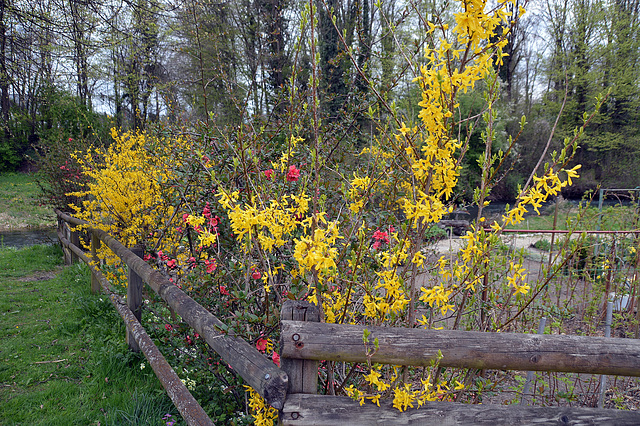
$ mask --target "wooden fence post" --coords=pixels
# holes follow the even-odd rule
[[[288,393],[296,393],[317,394],[318,372],[318,362],[311,360],[304,360],[287,358],[281,357],[281,369],[286,372],[289,378],[289,386]],[[288,300],[283,303],[281,314],[281,320],[320,322],[320,312],[317,306],[306,301],[300,301]],[[283,340],[285,336],[281,336],[280,348],[281,354],[284,343]],[[295,342],[297,334],[293,334],[290,338]]]
[[[101,242],[97,235],[93,232],[91,232],[91,258],[95,265],[97,269],[99,265],[99,260],[97,256],[97,251],[100,246]],[[101,288],[100,283],[97,276],[92,273],[91,282],[91,290],[93,294],[99,293]]]
[[[142,307],[143,297],[142,298],[143,281],[141,277],[129,267],[128,275],[127,298],[127,305],[139,322],[141,322]],[[137,343],[127,328],[126,338],[130,350],[134,352],[140,352],[140,349]],[[140,247],[135,247],[130,249],[134,254],[141,258],[143,257],[143,249]]]
[[[67,226],[69,230],[70,234],[69,239],[70,243],[77,247],[80,247],[80,242],[79,233],[80,232],[71,230],[71,228]],[[71,264],[74,264],[79,262],[80,260],[78,256],[72,251],[71,254]]]
[[[58,218],[58,222],[57,231],[63,253],[64,265],[71,265],[71,252],[62,242],[62,238],[67,238],[66,231],[66,221],[59,217]]]

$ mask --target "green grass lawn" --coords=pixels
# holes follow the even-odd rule
[[[41,205],[40,190],[36,182],[35,175],[31,174],[18,173],[0,174],[0,230],[4,230],[28,228],[36,228],[51,227],[55,226],[55,215],[50,207]]]
[[[90,295],[90,274],[85,266],[76,265],[68,267],[61,267],[62,252],[55,246],[35,246],[21,250],[0,248],[0,425],[166,425],[165,414],[172,414],[171,419],[181,418],[142,355],[129,352],[124,339],[125,331],[123,323],[106,297]]]
[[[596,230],[598,225],[603,230],[633,230],[637,225],[638,221],[636,209],[631,206],[619,206],[604,206],[601,216],[597,207],[590,207],[581,211],[576,207],[570,209],[562,206],[559,210],[555,229],[562,230],[572,229],[581,230]],[[524,222],[516,225],[511,225],[506,228],[513,229],[548,230],[554,229],[554,213],[553,209],[549,209],[539,216],[526,216]]]

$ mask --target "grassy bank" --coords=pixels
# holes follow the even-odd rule
[[[86,267],[77,265],[61,268],[61,249],[53,246],[35,246],[22,250],[0,249],[0,425],[168,425],[179,416],[143,356],[129,352],[124,341],[124,325],[106,297],[92,296],[89,291],[90,276]],[[168,422],[165,414],[172,414]]]
[[[55,216],[51,208],[46,206],[41,205],[40,194],[40,190],[36,182],[35,175],[31,174],[17,173],[11,173],[7,174],[0,174],[0,230],[12,230],[28,228],[38,228],[51,227],[55,226]]]
[[[629,230],[635,229],[638,225],[637,211],[635,206],[624,206],[620,205],[612,206],[605,206],[600,213],[597,204],[581,209],[577,207],[569,205],[561,205],[558,210],[555,229],[560,230],[574,229],[579,230],[594,230],[598,228],[602,230],[612,231]],[[511,225],[506,228],[511,229],[550,230],[554,228],[554,208],[550,207],[539,216],[527,216],[525,222],[515,225]]]

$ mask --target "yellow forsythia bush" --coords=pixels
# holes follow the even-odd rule
[[[323,185],[324,173],[334,174],[294,130],[272,161],[257,157],[249,145],[240,140],[226,144],[233,158],[212,160],[181,137],[168,140],[139,133],[113,131],[114,144],[105,151],[91,151],[77,158],[90,180],[83,191],[73,194],[86,200],[76,208],[77,215],[132,246],[141,243],[174,256],[166,264],[177,270],[201,261],[210,283],[214,274],[219,281],[216,297],[228,305],[237,303],[233,318],[248,311],[261,313],[248,334],[259,341],[278,328],[273,306],[286,298],[306,299],[320,306],[325,322],[435,328],[434,317],[456,316],[454,328],[460,327],[461,312],[501,299],[500,303],[520,303],[530,292],[526,271],[518,260],[505,263],[495,253],[503,227],[521,222],[528,206],[536,210],[576,177],[578,167],[567,169],[578,139],[565,140],[565,146],[521,192],[514,206],[493,224],[476,223],[464,237],[463,247],[457,255],[430,260],[424,249],[423,235],[453,209],[453,200],[468,139],[460,138],[459,94],[485,88],[485,155],[481,158],[482,178],[473,200],[481,209],[486,206],[491,185],[507,153],[492,148],[494,111],[493,104],[499,95],[499,83],[495,68],[502,63],[507,32],[523,12],[516,0],[461,0],[450,27],[445,23],[428,23],[429,42],[416,82],[420,89],[419,121],[411,124],[408,118],[394,115],[397,125],[391,137],[382,132],[359,154],[368,166],[339,177],[344,184],[340,200]],[[439,377],[436,363],[430,373],[414,376],[403,367],[368,364],[339,384],[329,362],[323,373],[327,389],[340,391],[363,403],[389,396],[400,411],[436,400],[449,400],[469,385],[463,376]],[[188,168],[184,154],[191,152],[198,165],[199,194],[189,196],[186,183],[181,189],[172,186]],[[256,424],[269,424],[275,414],[251,391],[250,404],[257,413]],[[496,280],[494,300],[480,300],[478,294],[483,278],[491,274]],[[303,167],[303,154],[313,162]],[[499,320],[490,326],[500,328]],[[275,362],[278,353],[270,351]],[[229,243],[222,248],[222,237]]]

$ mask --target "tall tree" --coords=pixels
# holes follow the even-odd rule
[[[9,123],[10,108],[9,99],[9,86],[10,82],[7,65],[7,31],[5,23],[5,15],[7,8],[7,0],[0,0],[0,104],[1,130],[2,139],[0,143],[0,150],[7,146],[11,137]]]

